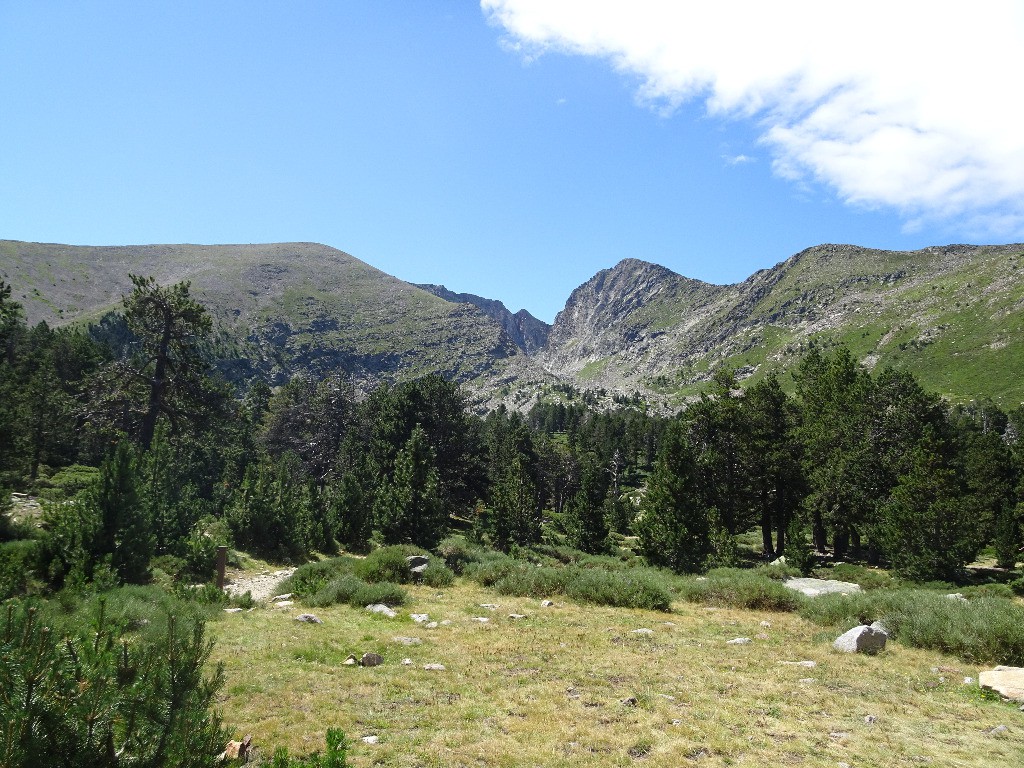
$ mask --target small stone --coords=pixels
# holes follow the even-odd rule
[[[542,607],[550,607],[554,606],[554,605],[553,601],[549,600],[544,600],[540,603]]]
[[[873,654],[884,650],[886,642],[887,635],[868,626],[861,625],[850,630],[842,635],[834,641],[833,646],[836,650],[846,653],[860,653]]]
[[[766,621],[761,621],[759,625],[763,628],[769,628],[772,626],[770,622]]]
[[[667,621],[663,623],[664,626],[669,627],[674,627],[676,626],[675,622]]]
[[[366,606],[365,610],[376,614],[383,615],[389,618],[395,618],[398,614],[391,608],[384,604],[373,604]]]
[[[417,645],[421,644],[422,640],[420,638],[412,637],[397,636],[393,637],[393,641],[406,646]]]
[[[953,601],[967,602],[967,598],[961,593],[952,593],[944,596],[948,599],[955,600]]]
[[[998,725],[986,731],[987,734],[991,736],[999,735],[1005,733],[1010,729],[1005,725]]]
[[[633,630],[631,634],[642,635],[653,635],[654,633],[652,629],[646,628],[638,628],[640,629]]]
[[[508,618],[514,620],[523,619],[527,618],[527,616],[522,614],[510,613],[512,614],[508,614]]]
[[[274,607],[279,609],[288,607],[293,605],[293,601],[288,600],[284,600],[278,602],[274,604]]]
[[[669,701],[675,701],[676,697],[671,695],[665,694],[657,694],[658,697],[665,699]]]
[[[816,662],[809,660],[802,661],[782,661],[778,664],[797,666],[809,668],[814,668],[817,666]]]
[[[673,726],[677,726],[682,724],[682,720],[678,719],[674,719],[670,722]]]
[[[410,617],[414,622],[419,623],[426,623],[429,619],[429,614],[421,614],[411,613]]]
[[[271,602],[277,602],[289,600],[295,595],[292,593],[284,593],[271,598]]]
[[[803,678],[798,680],[801,684],[811,684],[815,682],[815,678]]]
[[[428,663],[423,666],[423,669],[427,671],[445,671],[446,669],[445,665],[436,663]]]
[[[738,637],[730,640],[726,642],[726,644],[733,645],[749,644],[753,641],[747,637]]]
[[[350,654],[347,659],[342,663],[345,665],[354,665],[358,664],[355,654]]]
[[[963,678],[963,684],[968,685],[970,685],[974,683],[974,678],[969,676],[967,676]]]
[[[848,732],[836,731],[829,733],[829,737],[836,740],[841,740],[849,737],[850,735]]]
[[[428,629],[435,629],[439,626],[437,621],[433,621],[423,625]]]
[[[757,634],[756,633],[755,638],[761,640],[766,640],[770,639],[770,636],[766,633],[762,632]]]
[[[317,624],[322,624],[323,622],[316,615],[308,613],[304,613],[299,615],[295,617],[295,621]]]
[[[491,610],[495,610],[500,607],[498,606],[500,605],[487,603],[488,604],[480,604],[480,607],[486,609]]]
[[[404,666],[409,666],[413,663],[411,659],[409,658],[404,658],[400,663]]]
[[[441,626],[448,626],[452,624],[451,620],[442,620],[440,623]]]
[[[632,707],[636,707],[638,703],[637,698],[632,696],[619,701],[623,706]]]
[[[490,619],[487,617],[473,617],[473,620],[478,622],[482,624],[484,623],[488,623]]]
[[[379,737],[376,735],[369,735],[361,738],[361,742],[372,745],[379,743]]]
[[[238,613],[242,611],[244,609],[235,607],[233,608],[228,608],[224,609],[225,614],[226,613]]]
[[[867,715],[864,719],[865,724],[874,724],[877,720],[877,716],[873,715]]]
[[[375,667],[383,664],[384,660],[381,655],[374,653],[364,653],[360,660],[360,664],[365,667]]]

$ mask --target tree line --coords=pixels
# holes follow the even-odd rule
[[[585,394],[562,386],[558,402],[540,403],[525,417],[501,408],[482,418],[469,414],[459,386],[436,375],[358,393],[344,376],[297,377],[275,390],[258,380],[240,394],[216,375],[209,317],[184,283],[166,287],[136,275],[122,309],[87,329],[28,327],[8,285],[0,285],[0,485],[41,489],[52,496],[39,531],[14,530],[5,516],[0,539],[20,539],[0,548],[3,597],[25,588],[16,575],[30,570],[53,588],[97,579],[144,582],[154,561],[190,577],[209,575],[215,545],[225,543],[272,558],[300,559],[312,551],[364,550],[376,544],[410,543],[433,549],[454,527],[505,552],[547,539],[593,553],[610,552],[629,535],[650,563],[686,572],[736,561],[735,535],[755,529],[766,557],[808,562],[811,547],[889,565],[912,579],[948,578],[990,544],[1001,566],[1014,567],[1021,541],[1022,451],[1018,438],[1022,412],[1005,413],[989,402],[951,408],[902,371],[868,372],[845,349],[810,351],[794,373],[792,394],[771,374],[742,390],[731,371],[718,372],[704,394],[673,419],[650,415],[637,398],[619,398],[617,411],[597,412]]]

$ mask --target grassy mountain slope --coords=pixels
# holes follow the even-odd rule
[[[631,259],[601,273],[575,291],[555,322],[541,362],[553,374],[608,389],[652,391],[680,398],[696,391],[714,368],[727,364],[752,377],[791,367],[811,344],[828,346],[843,342],[870,367],[892,365],[912,371],[927,387],[954,399],[989,396],[1008,408],[1024,402],[1024,382],[1018,374],[1024,364],[1024,286],[1024,244],[997,246],[952,246],[912,252],[882,251],[842,245],[823,245],[806,250],[735,285],[716,286],[684,278],[664,268]]]
[[[73,246],[5,241],[0,243],[0,275],[14,287],[15,299],[23,304],[30,322],[45,321],[55,324],[98,319],[106,310],[119,308],[122,295],[132,290],[128,274],[152,275],[162,284],[191,280],[193,294],[208,307],[227,357],[226,366],[240,376],[259,374],[274,383],[282,383],[295,372],[316,375],[343,369],[364,385],[385,378],[410,378],[435,372],[463,381],[478,381],[482,398],[488,383],[530,379],[530,364],[499,326],[473,306],[448,302],[376,269],[341,251],[309,242],[260,245],[163,245],[108,247]]]

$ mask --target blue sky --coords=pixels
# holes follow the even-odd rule
[[[488,0],[482,3],[370,0],[355,2],[0,2],[0,238],[77,244],[208,243],[315,241],[334,246],[402,279],[493,297],[551,321],[574,287],[626,257],[642,258],[709,282],[736,282],[816,243],[839,242],[902,250],[953,242],[1024,241],[1024,131],[1020,131],[1020,4],[993,2],[966,19],[953,3],[909,4],[905,16],[887,9],[888,25],[815,15],[813,3],[760,19],[753,3],[747,23],[737,26],[737,12],[699,17],[679,3]]]

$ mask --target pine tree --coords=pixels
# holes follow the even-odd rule
[[[640,513],[634,525],[640,540],[640,551],[652,564],[666,566],[678,572],[697,572],[703,569],[712,550],[709,511],[703,506],[695,474],[694,453],[687,439],[685,428],[681,422],[673,421],[665,432],[660,453],[648,482]]]
[[[129,583],[142,583],[149,578],[149,561],[154,552],[154,540],[151,521],[138,492],[137,463],[133,450],[126,441],[122,441],[102,466],[97,484],[87,493],[84,503],[97,511],[100,522],[99,534],[94,555],[97,559],[110,555],[112,566],[122,581]]]
[[[380,530],[383,541],[388,544],[409,543],[429,549],[434,547],[447,533],[448,516],[442,501],[438,472],[434,465],[434,454],[423,429],[417,425],[405,445],[396,456],[393,474],[383,481],[378,491],[374,506],[375,526]]]
[[[920,581],[954,578],[962,567],[976,556],[983,542],[978,526],[979,510],[965,491],[964,484],[945,454],[948,447],[929,426],[921,440],[912,452],[910,471],[900,479],[889,500],[882,509],[881,536],[885,551],[895,571],[905,578]]]

